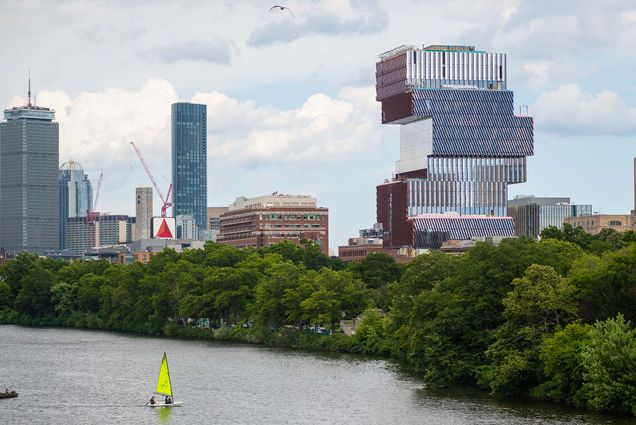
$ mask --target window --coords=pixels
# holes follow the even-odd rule
[[[610,220],[608,223],[609,226],[621,226],[622,224],[622,222],[617,220]]]

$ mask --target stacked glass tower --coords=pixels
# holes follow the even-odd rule
[[[174,215],[193,215],[197,228],[205,229],[207,225],[207,114],[206,105],[189,103],[174,103],[172,107],[172,135],[171,139],[172,153],[172,170]]]
[[[60,249],[66,249],[66,233],[67,219],[70,217],[86,217],[88,213],[92,211],[93,201],[93,191],[91,183],[80,164],[72,159],[60,165],[59,176],[60,220],[59,222],[60,236]]]
[[[423,214],[442,214],[450,212],[463,215],[507,216],[508,185],[526,181],[526,157],[533,154],[533,121],[530,116],[515,116],[513,108],[513,93],[507,89],[507,63],[505,54],[479,51],[472,46],[434,45],[421,48],[402,46],[382,54],[376,65],[376,99],[382,103],[382,123],[400,124],[400,158],[396,165],[395,181],[404,186],[405,198],[406,217],[411,217]],[[390,211],[396,199],[384,201],[378,197],[378,211]],[[379,188],[378,194],[393,192],[395,188]],[[389,202],[390,207],[380,204]]]
[[[0,247],[12,252],[26,251],[40,253],[57,250],[59,246],[59,196],[58,192],[59,140],[59,126],[54,120],[55,114],[52,109],[32,105],[30,99],[27,105],[4,110],[5,122],[0,123]]]

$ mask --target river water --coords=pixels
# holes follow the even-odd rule
[[[65,329],[38,329],[0,325],[0,388],[9,387],[19,392],[19,398],[0,400],[0,424],[394,424],[586,424],[631,423],[630,418],[584,413],[551,405],[497,400],[480,392],[459,390],[438,392],[426,389],[421,381],[403,372],[390,361],[343,355],[324,355],[254,346],[140,337],[112,333]],[[168,409],[152,409],[143,406],[154,390],[163,351],[168,354],[175,399],[184,402],[183,407]]]

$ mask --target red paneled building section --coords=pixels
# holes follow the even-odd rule
[[[386,248],[397,248],[405,246],[411,246],[413,243],[413,223],[408,220],[408,210],[407,183],[404,181],[394,181],[376,186],[377,218],[377,222],[382,224],[384,229],[383,246]]]

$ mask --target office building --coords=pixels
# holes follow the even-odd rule
[[[172,107],[171,137],[172,157],[172,176],[173,188],[174,216],[181,215],[189,215],[193,216],[198,229],[206,229],[207,224],[207,116],[206,105],[190,103],[174,103]]]
[[[93,190],[91,182],[80,164],[74,160],[69,160],[61,165],[59,171],[59,202],[60,208],[59,233],[60,243],[59,247],[61,251],[66,248],[66,229],[67,219],[71,217],[87,217],[88,213],[92,212],[93,204]]]
[[[56,113],[51,109],[31,104],[30,82],[29,85],[28,104],[4,110],[5,122],[0,123],[0,246],[11,252],[26,251],[40,253],[59,250],[60,212],[59,185],[58,179],[59,169],[59,124],[53,121]]]
[[[368,255],[372,253],[386,253],[383,247],[383,231],[382,224],[378,223],[375,223],[372,228],[364,229],[360,229],[358,237],[349,238],[347,245],[338,247],[338,257],[344,261],[359,261],[363,259]]]
[[[88,250],[95,249],[106,246],[120,245],[132,242],[132,238],[135,226],[135,218],[124,215],[116,215],[95,213],[90,217],[71,217],[67,219],[66,232],[66,248],[72,252],[79,255],[84,255]]]
[[[150,239],[152,235],[152,231],[151,227],[153,214],[153,189],[150,187],[136,187],[136,222],[134,236],[133,240]]]
[[[400,157],[396,164],[394,178],[377,187],[377,221],[383,224],[385,247],[409,246],[414,243],[413,223],[408,219],[421,215],[441,214],[439,220],[445,220],[444,214],[452,212],[465,216],[507,216],[508,185],[526,182],[526,157],[533,154],[533,119],[525,114],[519,116],[514,114],[513,93],[507,87],[507,62],[505,54],[480,51],[471,46],[434,45],[421,48],[402,46],[382,54],[376,65],[376,100],[381,101],[382,123],[400,125]],[[460,225],[460,221],[449,219],[448,225]],[[495,226],[489,228],[495,232],[507,230]]]
[[[199,239],[199,234],[198,227],[195,222],[193,215],[178,215],[175,217],[176,225],[176,239]]]
[[[575,227],[580,227],[588,233],[595,235],[599,233],[604,229],[612,229],[621,232],[632,230],[632,215],[626,214],[593,214],[584,216],[572,217],[565,219],[565,222]]]
[[[220,216],[228,211],[230,207],[208,207],[207,212],[208,217],[208,221],[207,230],[213,230],[218,232],[220,229]]]
[[[303,240],[313,241],[317,243],[324,254],[328,255],[329,251],[328,236],[328,209],[317,206],[316,198],[305,195],[286,195],[275,193],[269,195],[252,198],[239,197],[230,207],[228,211],[220,216],[220,232],[217,237],[217,242],[238,247],[251,247],[258,248],[287,240],[300,245]]]
[[[590,215],[592,214],[592,205],[574,205],[570,204],[570,198],[566,197],[536,197],[531,195],[529,196],[517,196],[508,202],[508,215],[514,219],[515,223],[515,234],[520,237],[539,238],[542,230],[547,227],[551,226],[561,228],[566,219],[570,217],[576,217]]]

